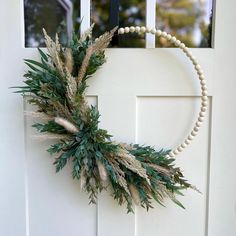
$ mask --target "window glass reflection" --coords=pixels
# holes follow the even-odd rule
[[[118,23],[117,21],[119,27],[137,25],[145,26],[146,10],[146,1],[136,0],[131,0],[127,1],[123,0],[118,1],[119,3],[119,8],[115,11],[111,11],[110,5],[113,0],[105,0],[97,1],[93,0],[92,3],[91,21],[95,24],[93,35],[94,38],[98,37],[101,34],[108,30],[112,27],[110,23],[112,17],[118,17]],[[113,46],[120,47],[145,47],[145,42],[144,35],[140,35],[135,33],[133,34],[123,35],[118,37],[117,44]],[[115,13],[118,16],[114,16]]]
[[[156,15],[156,27],[160,29],[168,32],[174,35],[187,45],[189,47],[211,47],[212,15],[212,0],[157,0]],[[156,47],[169,47],[171,46],[169,42],[162,38],[158,38],[156,41]]]
[[[45,28],[49,35],[54,38],[56,33],[58,33],[60,40],[62,44],[66,44],[72,32],[73,27],[74,25],[75,32],[78,32],[79,19],[80,5],[80,1],[76,0],[70,1],[72,0],[24,0],[24,7],[25,29],[25,47],[40,47],[45,46],[42,32],[42,28]]]

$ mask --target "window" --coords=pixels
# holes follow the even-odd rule
[[[44,46],[44,41],[42,33],[42,28],[45,28],[49,35],[54,37],[57,32],[60,38],[60,39],[63,44],[66,44],[67,41],[71,36],[73,25],[78,28],[79,16],[79,1],[74,1],[74,12],[72,11],[73,7],[73,2],[69,0],[24,0],[24,6],[25,28],[25,47],[39,47]]]
[[[92,2],[91,21],[95,23],[94,33],[94,37],[98,37],[102,33],[110,29],[116,25],[120,26],[118,27],[137,25],[144,26],[146,25],[145,21],[146,11],[146,2],[142,0],[119,0],[121,1],[113,0],[107,0],[99,1],[93,0]],[[114,44],[115,47],[145,47],[145,39],[144,35],[140,35],[135,33],[133,34],[123,35],[118,37],[117,41]]]
[[[189,47],[211,47],[212,22],[213,6],[212,0],[118,0],[102,0],[100,1],[92,0],[24,0],[25,26],[25,47],[38,47],[44,46],[44,42],[41,28],[45,28],[50,36],[54,37],[56,32],[59,34],[60,39],[63,44],[67,43],[71,36],[73,31],[78,34],[80,30],[80,22],[83,29],[89,26],[93,21],[95,24],[93,35],[94,38],[117,25],[120,27],[134,25],[155,27],[168,32],[174,35],[184,42]],[[174,46],[169,44],[166,40],[152,36],[134,33],[135,34],[120,35],[115,37],[112,43],[112,47],[138,47],[142,48],[146,46],[151,47],[169,47]]]

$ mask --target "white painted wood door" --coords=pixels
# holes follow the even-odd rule
[[[205,71],[208,84],[210,105],[206,121],[199,134],[190,147],[177,157],[177,164],[181,166],[189,180],[202,191],[202,195],[189,191],[181,199],[187,210],[182,210],[169,201],[166,208],[157,205],[147,213],[137,206],[134,214],[126,214],[125,208],[120,208],[106,192],[100,195],[97,206],[89,206],[86,194],[80,191],[78,183],[72,180],[69,167],[56,175],[54,170],[53,161],[45,151],[48,144],[32,140],[31,135],[35,132],[31,127],[32,120],[24,118],[23,111],[32,108],[27,105],[19,95],[13,94],[9,87],[21,83],[23,73],[26,68],[23,64],[22,58],[36,58],[36,49],[24,48],[23,4],[21,0],[1,1],[0,16],[1,31],[0,44],[0,73],[1,77],[0,92],[1,115],[0,122],[0,235],[7,236],[96,236],[151,236],[155,235],[166,236],[172,235],[185,236],[236,236],[236,157],[235,121],[236,117],[236,81],[235,72],[236,32],[233,26],[236,21],[236,4],[235,0],[216,1],[216,11],[214,37],[214,49],[192,49]],[[88,91],[90,102],[98,105],[101,115],[101,126],[107,128],[117,140],[125,142],[136,142],[168,148],[174,147],[182,140],[192,126],[199,104],[200,89],[190,63],[178,49],[108,49],[107,53],[108,61],[90,81],[90,87]]]

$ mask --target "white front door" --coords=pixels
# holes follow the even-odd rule
[[[0,15],[1,34],[0,39],[0,102],[1,106],[0,127],[0,235],[9,236],[115,236],[167,236],[171,235],[186,236],[234,236],[236,232],[236,160],[235,156],[236,150],[235,126],[236,116],[236,82],[235,73],[236,35],[234,27],[236,2],[232,0],[224,1],[216,1],[216,11],[214,23],[214,41],[213,48],[203,49],[191,49],[198,59],[206,75],[209,93],[209,108],[207,117],[199,134],[190,146],[177,157],[177,164],[183,169],[187,179],[201,190],[202,195],[188,190],[180,199],[187,209],[183,210],[167,200],[165,208],[154,203],[155,208],[147,212],[139,207],[135,208],[135,214],[126,214],[126,209],[119,207],[106,191],[100,195],[96,206],[88,205],[87,195],[80,191],[80,187],[76,180],[72,180],[69,166],[60,173],[55,174],[52,158],[45,151],[49,144],[31,138],[35,131],[31,128],[32,120],[24,117],[24,110],[32,109],[18,94],[13,94],[9,87],[21,84],[25,68],[22,58],[37,58],[37,51],[33,48],[24,48],[24,18],[22,1],[10,0],[1,2]],[[101,114],[101,126],[109,130],[117,141],[153,145],[157,148],[172,148],[180,143],[193,125],[200,102],[200,91],[196,76],[190,63],[180,49],[107,49],[107,62],[90,81],[88,96],[90,102],[97,105]]]

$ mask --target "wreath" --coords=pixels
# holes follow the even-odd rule
[[[110,187],[112,195],[119,205],[126,204],[128,212],[133,212],[134,204],[139,205],[147,209],[152,208],[152,198],[163,206],[165,198],[169,198],[180,207],[185,208],[177,199],[177,195],[182,195],[183,190],[190,188],[199,191],[186,180],[180,168],[175,166],[174,156],[183,150],[197,133],[202,122],[206,109],[206,89],[204,77],[200,67],[185,45],[172,36],[159,30],[142,27],[127,27],[118,29],[118,34],[137,32],[142,33],[148,32],[167,39],[182,49],[194,64],[202,83],[202,105],[197,122],[191,133],[181,145],[173,150],[156,150],[152,147],[136,144],[119,143],[112,140],[112,136],[106,130],[99,128],[99,112],[95,106],[88,105],[86,98],[87,81],[105,62],[105,51],[117,28],[105,33],[95,40],[92,39],[92,26],[79,38],[74,34],[71,41],[66,48],[61,46],[57,34],[54,42],[43,29],[48,54],[38,49],[42,61],[25,59],[25,63],[30,68],[25,74],[24,86],[18,87],[18,93],[29,96],[29,103],[37,106],[37,112],[28,112],[27,114],[36,118],[40,118],[40,122],[33,125],[40,133],[37,138],[58,140],[47,151],[55,156],[54,164],[58,173],[70,160],[73,164],[72,175],[74,179],[80,180],[82,189],[88,193],[90,203],[96,203],[98,193]]]

